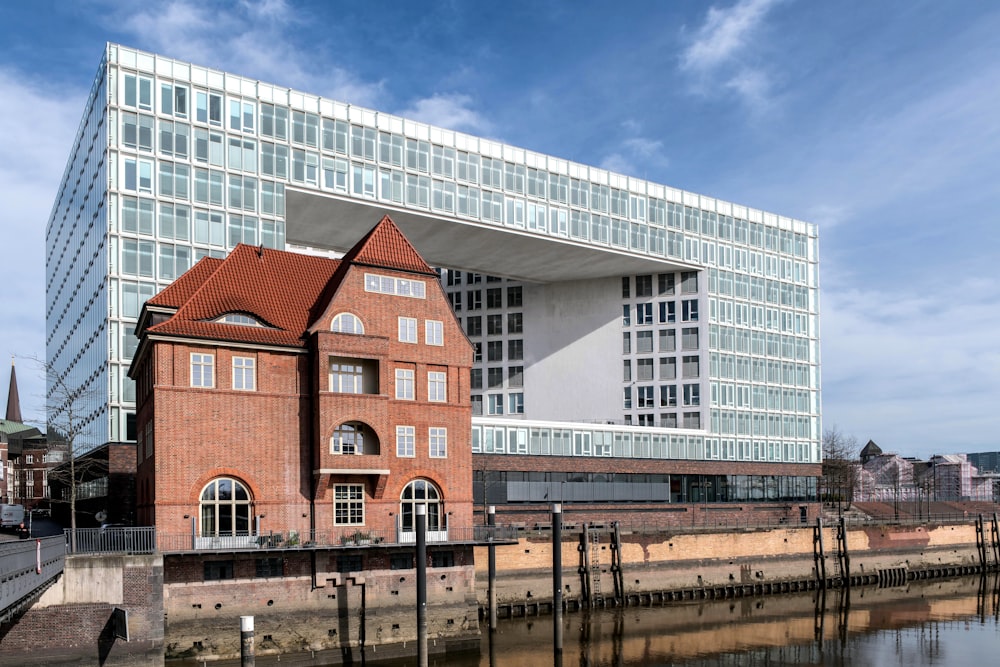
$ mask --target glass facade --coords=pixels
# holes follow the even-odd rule
[[[108,45],[50,218],[47,235],[47,357],[72,386],[93,390],[86,445],[133,439],[134,386],[125,373],[137,343],[132,333],[141,304],[204,256],[222,256],[238,243],[285,247],[285,189],[289,186],[428,213],[662,260],[685,270],[670,272],[676,295],[667,300],[658,275],[629,277],[630,293],[623,301],[631,318],[622,330],[634,335],[628,359],[643,386],[623,396],[622,421],[658,427],[676,423],[702,432],[728,452],[781,452],[774,460],[819,460],[818,240],[815,226],[518,148],[115,45]],[[451,299],[464,299],[465,312],[481,307],[481,391],[472,386],[484,414],[521,414],[530,391],[521,390],[528,323],[523,321],[517,282],[486,282],[471,289],[465,280]],[[659,374],[671,371],[659,346],[667,343],[670,328],[676,341],[676,383],[659,383]],[[676,327],[661,321],[673,308]],[[666,410],[676,391],[677,409]]]

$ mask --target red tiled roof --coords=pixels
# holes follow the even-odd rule
[[[320,314],[338,287],[349,264],[357,264],[434,275],[435,271],[424,261],[387,215],[340,260],[336,260],[239,244],[225,260],[205,258],[151,300],[150,304],[177,308],[177,312],[167,320],[146,330],[151,334],[163,334],[195,338],[287,346],[301,346],[313,318]],[[261,327],[218,323],[213,321],[228,313],[245,313],[253,316],[267,326]]]
[[[309,324],[311,310],[338,267],[340,261],[241,244],[205,279],[171,318],[148,329],[149,333],[298,347]],[[260,327],[225,324],[212,321],[223,315],[234,312],[251,314],[267,326]]]
[[[190,298],[223,262],[224,260],[206,256],[197,262],[193,267],[164,289],[149,299],[147,303],[151,305],[178,308]]]
[[[437,275],[435,270],[428,265],[387,214],[383,219],[344,256],[343,261],[375,267],[397,269],[412,272]]]

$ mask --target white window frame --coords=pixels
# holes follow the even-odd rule
[[[402,458],[415,458],[415,426],[398,425],[396,428],[396,456]]]
[[[400,342],[412,344],[418,343],[417,334],[417,318],[398,316],[398,338]]]
[[[329,390],[334,393],[340,393],[359,394],[363,393],[363,366],[359,360],[338,359],[330,359],[329,374]],[[345,383],[344,379],[349,377],[353,380],[352,384]]]
[[[428,401],[433,402],[447,402],[447,373],[443,371],[428,371]]]
[[[192,352],[190,355],[190,386],[198,388],[214,388],[214,367],[215,355],[210,353],[200,353]],[[198,370],[198,380],[196,383],[196,367]]]
[[[256,391],[256,372],[255,359],[251,357],[234,356],[232,359],[232,389],[242,391]]]
[[[356,315],[347,312],[343,312],[336,315],[331,322],[331,331],[334,332],[358,335],[362,335],[365,333],[364,326],[360,319]]]
[[[441,427],[430,427],[428,433],[428,454],[430,458],[447,458],[447,428]]]
[[[443,346],[443,322],[435,320],[425,320],[425,341],[427,345]]]
[[[395,388],[395,397],[399,400],[415,400],[415,371],[412,369],[404,369],[398,368],[395,372],[396,383]]]
[[[335,484],[333,489],[334,525],[339,526],[346,526],[365,525],[365,493],[363,484]],[[341,514],[345,519],[340,521]]]

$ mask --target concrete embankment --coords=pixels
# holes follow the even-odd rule
[[[563,600],[570,609],[585,606],[590,599],[594,605],[667,602],[677,600],[743,596],[809,590],[818,587],[825,574],[828,587],[845,584],[842,569],[846,565],[854,584],[891,584],[919,578],[956,575],[978,571],[982,567],[973,524],[888,525],[848,526],[845,539],[839,539],[836,526],[819,530],[812,526],[759,528],[718,532],[696,531],[622,534],[618,545],[611,529],[592,530],[585,544],[579,532],[562,535]],[[497,599],[500,616],[541,613],[551,608],[553,548],[551,534],[545,530],[524,535],[517,545],[497,546]],[[487,547],[477,547],[475,557],[480,608],[487,606]],[[615,579],[617,568],[621,568],[617,590]]]

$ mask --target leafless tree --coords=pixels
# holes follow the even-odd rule
[[[46,433],[50,449],[65,452],[66,462],[50,471],[49,479],[68,489],[68,498],[52,498],[51,502],[67,502],[69,506],[70,530],[70,550],[76,552],[76,541],[78,488],[82,482],[95,476],[96,468],[103,464],[99,460],[82,458],[81,446],[86,439],[89,425],[85,417],[87,408],[97,397],[96,390],[85,387],[75,387],[47,361],[32,358],[45,376],[47,389],[46,404]]]
[[[859,473],[859,464],[858,459],[859,451],[857,439],[852,435],[843,434],[836,425],[824,432],[822,443],[823,454],[822,473],[822,487],[821,498],[828,502],[836,502],[839,511],[850,507],[858,481]]]

